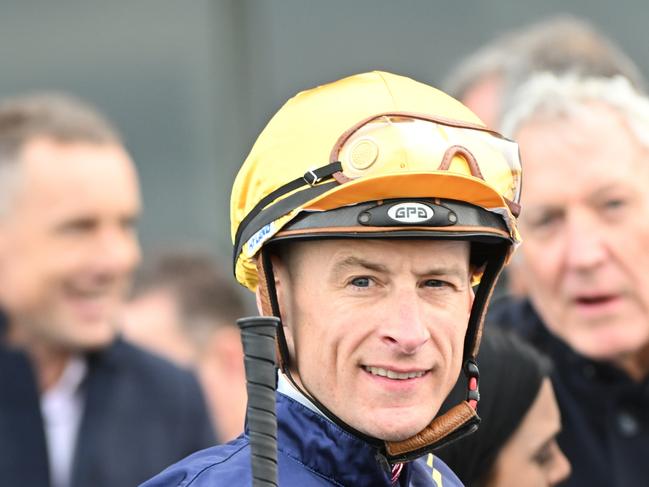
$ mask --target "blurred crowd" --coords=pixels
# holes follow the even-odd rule
[[[89,487],[136,486],[192,452],[237,438],[244,430],[247,400],[242,346],[235,320],[254,313],[225,263],[212,253],[188,248],[162,249],[141,255],[136,228],[140,215],[139,176],[116,128],[91,106],[71,95],[39,92],[0,102],[0,484],[25,487]],[[480,355],[482,424],[477,432],[439,450],[438,454],[467,486],[641,486],[649,476],[649,327],[649,163],[649,102],[642,73],[613,41],[579,18],[557,17],[503,34],[458,63],[441,88],[473,110],[488,126],[519,143],[524,172],[520,229],[523,242],[507,268],[489,310]],[[447,402],[454,405],[466,392],[462,378]]]

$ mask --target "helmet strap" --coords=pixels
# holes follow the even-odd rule
[[[277,351],[279,367],[282,372],[290,376],[289,366],[290,358],[283,325],[281,321],[281,314],[275,284],[274,273],[270,253],[267,248],[262,248],[257,263],[257,269],[259,280],[258,284],[262,314],[268,316],[274,316],[280,319],[280,321],[277,332]]]
[[[465,360],[470,359],[475,360],[478,352],[482,334],[482,329],[488,303],[494,291],[496,282],[504,266],[507,257],[510,251],[510,247],[506,244],[502,244],[492,251],[487,261],[484,271],[476,292],[468,323],[463,354]]]

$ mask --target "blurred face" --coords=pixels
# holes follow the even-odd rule
[[[498,73],[485,76],[476,82],[466,91],[461,100],[466,106],[470,109],[490,128],[497,128],[499,121],[501,109],[503,82],[502,78]]]
[[[389,441],[401,440],[416,434],[429,424],[458,377],[462,359],[464,338],[473,297],[470,286],[469,245],[465,242],[358,240],[331,240],[293,244],[290,248],[289,266],[277,261],[278,293],[294,367],[304,387],[344,422],[366,434]]]
[[[182,320],[176,299],[171,291],[164,289],[154,289],[139,296],[125,305],[122,322],[122,329],[126,338],[142,347],[170,359],[180,365],[186,367],[193,365],[196,358],[196,353],[192,344],[182,328]]]
[[[649,195],[646,183],[649,179],[649,155],[617,114],[602,106],[592,104],[585,112],[558,119],[541,119],[527,123],[517,134],[525,167],[525,187],[522,198],[523,210],[519,226],[523,237],[521,271],[528,273],[527,283],[532,300],[549,328],[579,352],[591,358],[624,362],[635,355],[644,353],[649,343]]]
[[[535,400],[519,426],[503,447],[494,464],[491,476],[487,484],[494,487],[517,487],[521,485],[521,479],[525,479],[525,487],[544,487],[553,486],[567,478],[570,473],[570,464],[557,445],[555,438],[560,429],[560,415],[550,381],[546,377]]]
[[[133,164],[121,148],[109,145],[94,145],[78,143],[63,144],[46,139],[36,139],[24,148],[20,165],[20,178],[12,207],[0,220],[0,304],[10,317],[11,334],[15,340],[72,350],[95,348],[108,344],[114,337],[114,318],[121,303],[133,269],[140,256],[134,225],[140,207],[137,181]]]

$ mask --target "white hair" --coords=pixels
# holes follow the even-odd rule
[[[619,76],[608,78],[582,77],[573,74],[559,76],[549,73],[540,73],[533,76],[518,89],[511,99],[511,104],[505,113],[501,127],[502,134],[515,140],[516,134],[525,123],[541,116],[547,118],[567,116],[581,112],[593,103],[603,104],[613,109],[627,122],[629,127],[641,143],[649,149],[649,99],[637,92],[626,78]]]

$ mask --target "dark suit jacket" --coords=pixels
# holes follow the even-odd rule
[[[605,361],[594,361],[578,354],[564,342],[549,332],[529,300],[503,299],[494,303],[488,316],[489,326],[498,326],[515,331],[552,359],[554,365],[551,377],[562,418],[562,428],[558,438],[559,445],[571,463],[572,475],[560,486],[569,487],[594,487],[607,486],[622,487],[649,486],[649,374],[641,381],[632,380],[625,372]]]
[[[190,453],[215,444],[214,435],[199,386],[192,374],[118,339],[110,348],[88,356],[88,374],[83,385],[86,395],[84,413],[78,437],[72,476],[72,487],[134,487]],[[49,479],[46,443],[34,373],[25,355],[17,351],[8,349],[0,343],[0,485],[23,487],[49,487]]]

